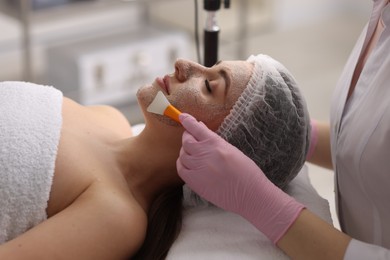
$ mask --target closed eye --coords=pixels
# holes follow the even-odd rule
[[[211,93],[212,93],[212,89],[211,89],[209,81],[206,79],[205,81],[205,85],[208,92]]]

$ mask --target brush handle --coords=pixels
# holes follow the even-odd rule
[[[164,113],[165,116],[167,116],[177,122],[181,124],[180,119],[179,121],[179,116],[181,113],[180,111],[170,104],[169,104],[165,110]]]

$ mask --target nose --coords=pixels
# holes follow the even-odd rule
[[[186,81],[189,77],[198,75],[203,72],[207,68],[199,64],[188,60],[182,59],[178,59],[175,63],[175,75],[177,79],[181,82],[182,82]]]

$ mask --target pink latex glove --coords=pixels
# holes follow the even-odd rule
[[[259,167],[239,150],[210,130],[201,122],[197,122],[195,118],[187,114],[182,114],[179,118],[183,126],[186,130],[183,134],[180,155],[177,161],[177,168],[179,175],[193,191],[212,203],[226,210],[239,214],[249,221],[272,241],[276,244],[296,219],[304,206],[278,188],[267,178]]]

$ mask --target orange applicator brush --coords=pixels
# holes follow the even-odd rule
[[[171,105],[165,96],[161,91],[159,91],[150,105],[148,106],[147,111],[153,113],[167,116],[177,122],[180,123],[179,116],[181,112]]]

